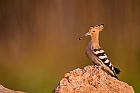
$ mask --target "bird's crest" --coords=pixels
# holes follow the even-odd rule
[[[91,35],[89,36],[93,36],[93,34],[96,34],[100,32],[101,31],[103,31],[104,25],[105,24],[99,24],[101,25],[90,26],[89,31],[85,34],[83,35],[85,36],[80,37],[79,40],[80,40],[85,37]]]

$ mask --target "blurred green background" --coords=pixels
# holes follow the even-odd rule
[[[26,91],[30,93],[50,93],[57,85],[66,72],[79,67],[81,68],[87,65],[92,64],[85,54],[85,49],[90,39],[89,37],[81,41],[78,40],[79,36],[81,36],[88,31],[88,26],[104,23],[105,27],[104,31],[100,34],[101,46],[106,52],[113,64],[121,69],[121,73],[119,76],[120,80],[122,80],[126,82],[134,87],[136,93],[140,93],[140,73],[139,75],[140,67],[140,61],[139,63],[140,55],[140,0],[0,0],[0,84],[11,89],[17,90]]]

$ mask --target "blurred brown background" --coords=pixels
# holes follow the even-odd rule
[[[140,73],[139,75],[140,67],[140,61],[139,63],[140,55],[140,0],[0,0],[0,83],[9,88],[17,90],[21,90],[26,91],[30,93],[50,93],[58,83],[58,82],[63,76],[67,71],[80,67],[82,68],[87,65],[92,64],[85,54],[84,51],[90,39],[89,37],[83,41],[79,41],[77,38],[87,32],[89,26],[104,23],[105,27],[104,31],[100,35],[101,45],[107,53],[111,60],[114,65],[120,68],[122,72],[119,76],[120,79],[128,83],[134,87],[136,93],[140,93]]]

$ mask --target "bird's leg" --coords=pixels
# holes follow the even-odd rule
[[[97,65],[94,66],[99,70],[101,69],[101,66]]]
[[[98,68],[94,71],[93,76],[97,74],[101,69],[102,67],[98,65],[95,65],[95,68]]]

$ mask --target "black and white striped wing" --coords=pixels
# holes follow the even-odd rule
[[[102,61],[100,62],[102,62],[107,66],[114,72],[117,74],[119,74],[120,70],[114,67],[109,60],[106,54],[105,55],[105,51],[101,49],[94,49],[94,54],[98,57],[96,58],[100,58],[98,59]]]

